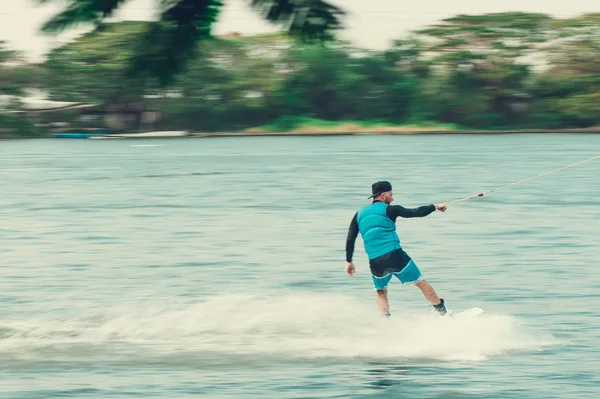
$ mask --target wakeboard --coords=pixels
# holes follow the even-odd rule
[[[473,308],[468,309],[458,312],[449,311],[448,314],[450,317],[458,319],[462,319],[475,317],[483,313],[484,312],[482,308],[477,307],[473,307]]]

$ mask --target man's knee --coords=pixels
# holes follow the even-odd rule
[[[385,289],[377,289],[376,291],[378,295],[386,295],[387,293],[387,288],[383,288]]]
[[[423,278],[424,279],[422,279],[416,283],[415,282],[415,286],[420,287],[418,288],[431,287],[431,286],[427,281],[427,280]]]

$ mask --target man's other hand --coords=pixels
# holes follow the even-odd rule
[[[355,272],[355,267],[352,262],[346,262],[346,274],[350,275],[348,276],[353,276]]]

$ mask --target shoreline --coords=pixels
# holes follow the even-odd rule
[[[455,130],[429,129],[420,129],[384,130],[346,131],[307,131],[297,132],[293,131],[283,132],[213,132],[189,133],[187,137],[201,137],[205,138],[216,137],[249,137],[280,136],[342,136],[365,135],[422,135],[426,134],[443,135],[476,134],[484,135],[499,134],[532,134],[547,133],[551,134],[580,133],[600,133],[600,127],[594,128],[572,129],[526,129],[504,130],[491,130],[475,129],[469,130],[465,129]]]
[[[360,130],[327,130],[309,129],[297,131],[283,131],[279,132],[259,131],[233,132],[195,132],[179,131],[179,134],[172,134],[174,131],[151,131],[123,134],[108,134],[100,136],[86,137],[75,134],[71,137],[56,137],[52,133],[47,136],[35,137],[23,137],[16,135],[0,134],[0,140],[46,139],[50,138],[91,139],[124,139],[161,138],[198,138],[239,137],[255,137],[314,136],[348,136],[371,135],[486,135],[513,134],[593,134],[600,133],[600,127],[567,129],[531,129],[497,130],[473,129],[435,129],[399,128],[370,129]]]

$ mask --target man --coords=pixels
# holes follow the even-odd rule
[[[393,275],[404,284],[414,284],[420,289],[425,297],[439,314],[443,316],[447,313],[444,300],[439,298],[432,286],[423,278],[419,269],[412,259],[401,247],[395,224],[397,217],[409,218],[426,216],[437,210],[444,212],[447,208],[446,204],[433,204],[412,209],[408,209],[398,205],[390,205],[393,200],[392,185],[386,181],[378,181],[372,185],[372,194],[373,202],[359,210],[354,216],[349,227],[346,244],[346,273],[352,277],[356,271],[352,259],[355,242],[359,232],[363,238],[365,251],[368,255],[373,282],[377,294],[376,298],[379,309],[386,317],[390,316],[387,292],[387,286]]]

